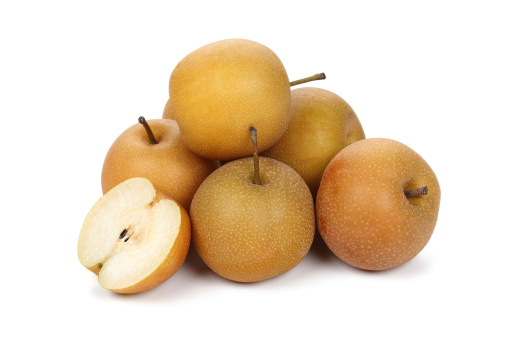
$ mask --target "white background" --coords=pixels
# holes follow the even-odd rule
[[[506,337],[506,323],[506,186],[507,42],[507,13],[501,1],[349,1],[240,2],[215,0],[206,2],[56,1],[2,1],[0,6],[1,216],[1,336],[116,337],[203,336],[306,337],[431,337]],[[403,142],[421,154],[432,167],[440,181],[442,197],[439,219],[430,243],[413,261],[389,271],[371,273],[348,267],[317,242],[303,262],[288,273],[261,283],[239,284],[222,279],[205,267],[193,249],[183,267],[166,283],[148,292],[125,297],[102,289],[94,275],[79,264],[76,251],[78,235],[85,216],[101,194],[100,178],[102,162],[110,145],[123,130],[136,123],[138,115],[159,119],[168,96],[168,81],[172,69],[182,57],[204,44],[231,37],[249,38],[270,47],[282,59],[291,80],[324,71],[329,79],[311,84],[335,92],[349,102],[359,116],[368,137],[387,137]]]

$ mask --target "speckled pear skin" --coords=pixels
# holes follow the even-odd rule
[[[253,41],[242,39],[228,39],[208,44],[194,51],[181,60],[170,75],[169,92],[174,119],[179,123],[183,142],[194,152],[202,157],[220,160],[228,160],[251,156],[251,142],[248,129],[255,126],[259,134],[258,145],[259,152],[266,150],[279,140],[286,130],[290,121],[290,84],[285,68],[275,53],[265,46]]]
[[[291,95],[291,106],[292,118],[287,131],[277,143],[261,155],[281,161],[296,170],[306,182],[315,199],[323,173],[327,165],[335,155],[349,144],[365,138],[365,134],[358,118],[351,106],[341,97],[330,91],[320,88],[304,87],[292,90]]]
[[[316,202],[317,223],[320,234],[333,253],[346,263],[364,270],[384,270],[400,266],[413,258],[425,247],[433,233],[438,217],[441,193],[437,177],[425,160],[409,147],[397,141],[381,138],[361,140],[348,146],[333,158],[324,172]],[[407,198],[404,191],[418,188],[428,186],[428,194]]]
[[[167,119],[174,119],[174,112],[170,99],[168,99],[164,107],[162,118]]]
[[[210,175],[199,188],[194,197],[190,210],[192,229],[192,241],[199,255],[212,270],[224,278],[239,282],[253,282],[265,280],[279,275],[292,269],[306,256],[313,241],[315,230],[315,220],[313,198],[308,188],[300,176],[292,169],[283,163],[270,159],[260,157],[261,185],[252,184],[253,172],[253,158],[247,158],[229,162]]]
[[[169,196],[188,210],[195,192],[204,179],[220,165],[218,161],[205,159],[191,152],[183,143],[180,138],[180,132],[176,122],[168,119],[157,119],[147,121],[159,144],[151,145],[145,130],[141,124],[137,123],[126,130],[114,141],[105,158],[102,171],[102,189],[104,194],[120,183],[132,177],[144,177],[151,181],[156,190]]]

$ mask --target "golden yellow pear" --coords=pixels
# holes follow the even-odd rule
[[[323,173],[328,164],[335,155],[349,144],[365,138],[362,126],[357,116],[349,104],[339,96],[332,92],[324,89],[307,87],[292,90],[291,99],[291,106],[292,118],[287,130],[280,140],[272,147],[266,151],[262,155],[282,162],[290,166],[298,172],[308,185],[315,199]]]
[[[141,117],[140,122],[125,130],[112,144],[105,158],[102,171],[102,189],[104,194],[120,183],[132,177],[143,177],[149,179],[156,189],[172,198],[188,210],[195,191],[206,177],[219,166],[219,162],[203,158],[190,151],[183,143],[180,138],[180,132],[177,124],[174,120],[164,119],[157,119],[146,121]]]
[[[279,140],[286,130],[290,120],[290,83],[285,69],[281,61],[274,52],[262,44],[247,39],[228,39],[206,45],[192,52],[180,61],[171,74],[169,84],[169,95],[175,119],[180,127],[182,140],[193,152],[203,157],[221,160],[235,159],[251,155],[251,146],[248,131],[249,127],[255,127],[260,135],[258,146],[260,151],[266,150]]]
[[[162,118],[167,119],[174,119],[174,112],[170,99],[168,99],[164,107]]]

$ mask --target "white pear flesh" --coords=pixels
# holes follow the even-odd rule
[[[99,282],[104,288],[120,293],[132,293],[144,291],[162,283],[174,274],[184,262],[190,242],[190,223],[186,211],[176,202],[166,199],[158,200],[153,186],[149,180],[142,178],[132,178],[116,186],[97,201],[88,214],[83,224],[78,242],[78,258],[84,266],[97,274]]]

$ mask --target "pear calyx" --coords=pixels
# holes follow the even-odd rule
[[[405,196],[408,198],[421,195],[427,195],[428,193],[428,187],[426,186],[412,190],[404,191]]]

